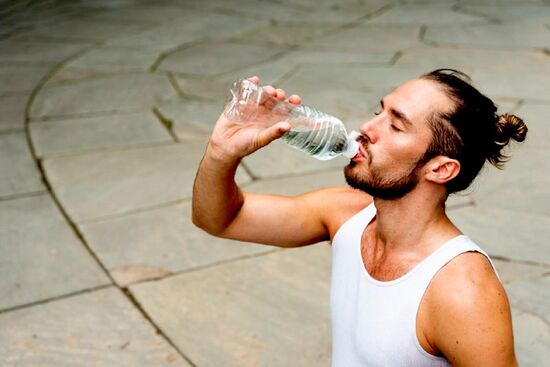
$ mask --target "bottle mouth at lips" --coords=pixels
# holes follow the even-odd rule
[[[354,158],[359,154],[360,154],[359,143],[358,144],[357,139],[360,135],[361,134],[356,131],[351,131],[348,136],[346,144],[346,149],[344,150],[342,154],[347,158],[353,159]]]

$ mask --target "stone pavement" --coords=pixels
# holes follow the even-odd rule
[[[498,101],[501,111],[522,115],[530,128],[527,142],[513,148],[513,157],[503,172],[490,167],[467,193],[450,198],[449,211],[456,223],[492,255],[510,297],[518,356],[522,366],[543,366],[550,358],[550,249],[550,129],[546,118],[550,109],[550,0],[455,1],[326,0],[90,1],[0,1],[0,365],[5,366],[324,366],[330,365],[329,279],[331,258],[328,244],[288,250],[215,239],[194,228],[190,221],[190,197],[194,173],[231,81],[239,77],[253,75],[302,95],[304,102],[341,117],[352,128],[372,113],[382,95],[404,81],[436,67],[455,67],[469,72],[480,89]],[[277,142],[245,160],[236,178],[247,190],[291,194],[342,183],[343,158],[321,163]]]

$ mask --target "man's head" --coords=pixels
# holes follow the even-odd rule
[[[507,158],[501,152],[512,138],[517,141],[524,141],[528,129],[521,119],[512,115],[497,115],[494,103],[469,84],[466,75],[455,70],[441,69],[423,75],[419,78],[405,83],[383,98],[380,110],[373,119],[361,125],[360,130],[362,135],[360,139],[363,154],[353,160],[345,170],[346,179],[351,186],[367,192],[376,197],[387,199],[401,198],[414,189],[420,181],[444,188],[445,195],[468,188],[487,160],[500,169]]]

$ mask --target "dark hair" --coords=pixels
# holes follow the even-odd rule
[[[436,112],[427,120],[433,132],[433,138],[422,160],[426,162],[435,156],[442,155],[458,160],[461,165],[460,173],[446,184],[447,192],[452,193],[466,189],[478,174],[486,161],[500,169],[509,158],[501,151],[513,139],[519,142],[524,141],[528,130],[522,119],[514,115],[508,114],[498,115],[495,104],[470,84],[471,79],[465,74],[453,69],[438,69],[421,76],[422,79],[432,80],[440,85],[448,96],[454,103],[453,108],[449,111]]]

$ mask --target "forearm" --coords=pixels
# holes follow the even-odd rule
[[[192,202],[192,218],[194,224],[211,234],[218,235],[226,228],[230,225],[242,206],[245,198],[235,182],[235,175],[239,162],[238,160],[226,161],[218,158],[211,151],[209,146],[201,162],[194,182]]]

